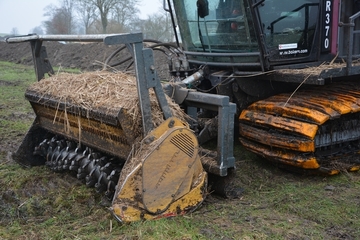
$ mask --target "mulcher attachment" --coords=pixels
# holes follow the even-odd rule
[[[280,94],[261,101],[256,102],[243,111],[240,117],[240,140],[246,148],[278,164],[295,169],[302,169],[308,172],[331,174],[337,174],[340,170],[356,171],[360,169],[360,84],[356,82],[341,82],[319,87],[310,87],[297,92],[292,96],[288,94]]]
[[[104,192],[109,199],[113,199],[112,212],[120,222],[128,222],[146,219],[153,219],[184,214],[197,208],[204,200],[207,190],[207,174],[203,169],[200,159],[197,138],[186,123],[174,117],[170,117],[147,134],[139,145],[135,137],[136,132],[130,130],[131,123],[125,121],[131,117],[125,107],[116,113],[95,109],[87,112],[83,107],[59,101],[49,96],[45,97],[40,92],[26,91],[26,97],[30,102],[37,116],[33,125],[26,136],[18,151],[14,156],[16,160],[24,165],[36,165],[43,163],[55,172],[69,171],[73,173],[89,187],[95,187],[97,192]],[[47,136],[44,140],[40,140],[40,135]],[[29,154],[24,150],[30,151],[34,155]],[[39,160],[39,155],[44,161]],[[26,155],[29,159],[22,157]]]
[[[139,220],[154,219],[179,215],[195,210],[205,199],[207,192],[207,174],[203,169],[198,152],[199,150],[197,139],[185,123],[176,118],[169,118],[158,127],[152,131],[135,147],[126,162],[114,157],[110,157],[95,151],[88,147],[81,147],[77,143],[56,136],[44,140],[36,146],[33,152],[34,156],[42,156],[45,160],[45,165],[55,172],[69,171],[75,173],[77,178],[85,182],[86,186],[95,188],[98,193],[104,193],[109,200],[113,200],[111,211],[120,222],[130,222]]]
[[[152,49],[143,49],[142,34],[117,35],[96,36],[96,40],[103,39],[106,44],[114,44],[125,43],[133,55],[136,67],[136,82],[131,83],[125,74],[98,73],[96,78],[89,78],[90,73],[71,77],[67,83],[82,83],[76,87],[69,87],[60,76],[43,80],[27,90],[25,95],[34,109],[36,119],[13,158],[18,162],[28,166],[45,164],[55,172],[72,171],[90,187],[95,187],[98,192],[104,192],[108,198],[113,199],[112,212],[120,222],[129,222],[144,219],[153,219],[183,214],[197,208],[205,198],[207,189],[207,174],[203,169],[200,159],[197,138],[186,123],[175,117],[177,111],[170,108],[160,82],[153,68]],[[34,46],[41,47],[42,40],[47,37],[27,36],[24,41],[30,40]],[[157,112],[153,104],[156,100],[160,110],[160,125],[154,124],[153,117]],[[136,109],[138,104],[142,114],[130,111]],[[69,36],[65,39],[79,39],[79,36]],[[67,88],[59,92],[60,83]],[[68,98],[63,95],[73,90]],[[39,81],[44,74],[37,74]],[[49,86],[56,86],[56,89],[49,90]],[[141,114],[140,121],[133,121]],[[136,101],[128,103],[136,95]],[[156,96],[150,94],[152,89]],[[54,36],[47,38],[52,40]]]

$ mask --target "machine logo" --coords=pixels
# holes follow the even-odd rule
[[[331,27],[332,21],[331,23],[332,9],[332,2],[331,0],[327,0],[326,2],[325,0],[325,10],[324,20],[323,37],[322,52],[330,51],[331,42],[330,38],[331,34]]]

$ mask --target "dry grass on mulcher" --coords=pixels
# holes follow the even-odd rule
[[[132,75],[121,72],[114,73],[105,71],[99,71],[95,72],[89,72],[78,74],[61,73],[33,84],[28,88],[29,91],[36,92],[38,95],[71,105],[80,106],[84,109],[89,110],[101,110],[106,113],[118,113],[121,109],[125,109],[128,115],[132,116],[132,121],[131,125],[134,126],[134,133],[141,133],[141,113],[139,105],[139,101],[136,84],[136,78]],[[163,114],[157,103],[155,93],[150,89],[150,97],[152,112],[152,119],[155,127],[159,125],[163,120]],[[184,121],[186,120],[186,115],[177,104],[173,103],[171,99],[167,97],[168,103],[174,116]]]

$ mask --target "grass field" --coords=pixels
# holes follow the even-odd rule
[[[44,166],[29,168],[23,168],[11,160],[11,154],[17,147],[34,118],[30,105],[24,98],[24,93],[27,86],[35,81],[35,75],[32,67],[0,62],[0,239],[358,239],[360,235],[360,174],[343,172],[338,175],[330,177],[322,176],[305,176],[281,170],[243,149],[237,141],[235,145],[235,155],[237,163],[235,186],[245,189],[243,195],[238,199],[226,199],[210,194],[198,210],[187,216],[121,225],[110,214],[108,202],[92,189],[88,188],[70,174],[60,174],[51,172]]]

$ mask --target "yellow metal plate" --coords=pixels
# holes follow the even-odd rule
[[[191,185],[188,174],[197,158],[197,140],[194,135],[190,130],[184,128],[180,128],[163,137],[163,141],[157,145],[153,152],[143,161],[143,203],[146,210],[152,213],[161,212],[168,208],[168,207],[178,193],[181,186],[186,182],[188,182],[186,189],[182,190],[189,193]]]
[[[248,110],[243,110],[240,116],[240,121],[244,121],[277,129],[281,129],[281,130],[299,134],[307,137],[311,139],[315,137],[318,127],[317,125],[303,122],[282,117],[274,116],[269,114],[261,113],[256,112]]]
[[[263,144],[273,147],[282,148],[302,152],[315,152],[315,145],[313,140],[301,138],[295,136],[275,134],[269,132],[264,130],[240,123],[240,135]]]
[[[301,168],[306,169],[318,169],[320,166],[317,161],[315,157],[302,155],[295,152],[295,153],[278,149],[274,149],[268,148],[259,144],[247,140],[243,138],[240,138],[241,143],[247,148],[253,152],[254,152],[268,159],[276,162]]]
[[[329,115],[330,118],[333,118],[340,117],[341,114],[332,108],[327,106],[322,105],[321,101],[317,99],[311,99],[306,96],[301,96],[297,95],[290,98],[290,94],[280,94],[270,97],[272,98],[268,98],[272,101],[280,101],[287,102],[293,105],[300,106],[310,109],[316,110],[325,114]]]
[[[263,101],[259,101],[251,105],[248,109],[250,110],[254,110],[262,112],[267,113],[275,114],[296,119],[301,119],[301,120],[317,124],[322,124],[329,119],[329,115],[323,113],[316,110],[311,109],[299,106],[296,106],[289,103],[283,102],[274,102],[267,100]]]

